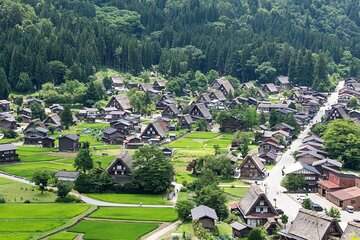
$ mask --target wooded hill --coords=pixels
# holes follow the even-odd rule
[[[0,84],[4,86],[7,79],[12,91],[27,92],[32,85],[36,90],[45,82],[60,84],[69,79],[77,79],[84,82],[102,66],[114,67],[122,71],[137,74],[156,65],[160,72],[170,77],[199,70],[204,73],[214,69],[222,75],[231,75],[243,82],[258,79],[262,82],[272,81],[276,75],[289,75],[291,80],[297,84],[312,85],[328,86],[327,73],[343,77],[360,75],[360,21],[358,0],[121,0],[0,0]],[[6,97],[8,91],[2,92],[1,98]]]

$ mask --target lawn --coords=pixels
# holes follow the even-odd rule
[[[134,220],[149,221],[172,222],[177,220],[177,215],[174,208],[149,208],[145,207],[141,208],[137,207],[100,207],[97,211],[90,215],[91,218],[111,219],[124,220]]]
[[[69,230],[71,232],[84,233],[84,239],[87,240],[95,240],[93,239],[100,240],[136,240],[158,227],[158,224],[146,223],[138,223],[116,222],[94,221],[83,221],[73,227]]]
[[[211,139],[216,137],[220,135],[220,133],[206,132],[192,132],[190,133],[185,135],[184,138],[197,139]]]
[[[164,195],[139,194],[120,194],[104,193],[102,194],[87,194],[87,197],[88,196],[95,199],[103,201],[116,203],[133,204],[141,204],[139,203],[148,204],[171,204],[167,201],[167,197]]]
[[[1,211],[0,219],[7,219],[5,220],[14,219],[23,219],[21,220],[28,219],[69,219],[74,217],[80,214],[88,209],[90,205],[80,204],[2,204],[0,207],[0,213]]]
[[[55,193],[46,191],[41,194],[37,187],[22,183],[3,178],[0,178],[0,193],[5,199],[7,203],[16,202],[24,202],[25,200],[29,200],[32,202],[48,202],[46,203],[54,202],[56,198],[57,197]]]
[[[224,187],[223,189],[227,194],[242,198],[243,198],[246,193],[247,192],[249,188],[241,187],[243,188],[238,188]]]
[[[77,233],[65,232],[62,232],[58,233],[48,238],[48,240],[72,240],[78,235]]]
[[[244,196],[248,190],[248,188],[223,188],[223,189],[227,196],[227,201],[230,202],[239,202]]]
[[[74,170],[73,166],[69,164],[58,163],[54,162],[36,162],[32,163],[14,164],[12,165],[0,166],[0,171],[2,171],[15,175],[29,179],[31,179],[35,171],[42,170],[42,169],[47,170],[51,172],[57,172],[57,171],[65,169],[71,171],[69,170]]]

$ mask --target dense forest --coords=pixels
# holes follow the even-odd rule
[[[261,82],[273,81],[276,75],[288,75],[293,82],[297,84],[320,86],[321,91],[328,85],[328,74],[340,77],[360,75],[360,31],[359,0],[120,0],[0,0],[0,84],[10,91],[24,92],[39,89],[43,83],[51,82],[56,85],[75,79],[85,83],[89,81],[89,76],[93,74],[101,67],[106,66],[137,75],[144,70],[156,69],[167,77],[176,77],[182,74],[199,72],[206,73],[214,69],[221,75],[230,75],[244,82],[257,79]]]

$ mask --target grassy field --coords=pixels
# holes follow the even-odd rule
[[[141,204],[139,203],[148,204],[171,204],[167,201],[167,197],[164,195],[139,194],[120,194],[105,193],[101,194],[87,194],[89,197],[103,201],[111,202],[115,203],[134,204]]]
[[[84,221],[69,229],[70,232],[84,233],[84,239],[87,240],[132,240],[136,240],[158,227],[158,224],[148,223],[137,223],[117,222],[95,221]]]
[[[33,163],[27,163],[8,165],[4,166],[0,166],[0,170],[8,173],[22,177],[29,179],[31,179],[34,173],[35,172],[42,169],[47,170],[51,172],[56,172],[60,170],[66,169],[67,170],[74,170],[74,167],[70,164],[66,164],[54,162],[37,162]]]
[[[48,238],[48,240],[72,240],[78,235],[77,233],[65,232],[61,232],[59,233],[54,235]]]
[[[83,204],[0,204],[0,239],[18,240],[27,239],[37,239],[43,233],[53,229],[58,228],[65,224],[73,218],[88,210],[90,206]]]
[[[221,135],[219,134],[221,133],[205,132],[192,132],[184,136],[184,138],[197,139],[210,139],[214,138]]]
[[[248,190],[248,188],[232,188],[224,187],[223,189],[227,196],[227,198],[228,202],[232,202],[234,201],[239,202],[244,196]]]
[[[78,215],[83,212],[87,210],[90,206],[83,204],[4,204],[0,206],[0,213],[1,211],[0,219],[68,219]]]
[[[125,220],[136,220],[149,221],[172,222],[177,220],[177,215],[174,208],[148,208],[142,207],[144,208],[134,207],[102,207],[89,216],[92,218],[110,219]]]
[[[13,181],[8,179],[2,178],[0,178],[0,194],[5,198],[6,202],[6,203],[19,202],[23,202],[26,200],[28,200],[32,202],[48,202],[46,203],[54,202],[56,198],[56,194],[55,193],[46,191],[41,194],[37,187]]]

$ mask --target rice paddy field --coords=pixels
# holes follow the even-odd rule
[[[102,207],[88,217],[102,219],[130,220],[152,221],[167,222],[172,222],[177,220],[177,215],[174,208],[151,208],[145,207],[141,208],[137,207]]]
[[[10,239],[15,240],[36,239],[49,231],[60,228],[89,209],[90,205],[80,204],[0,204],[0,239]]]
[[[83,233],[85,237],[82,239],[89,240],[133,240],[137,240],[142,236],[156,229],[159,225],[154,223],[141,223],[121,222],[99,221],[84,221],[69,229],[70,232]]]
[[[102,193],[100,194],[87,194],[87,197],[88,196],[95,199],[103,201],[116,203],[131,204],[158,204],[156,205],[165,204],[170,204],[168,200],[166,195],[146,194],[118,194],[106,193]]]

